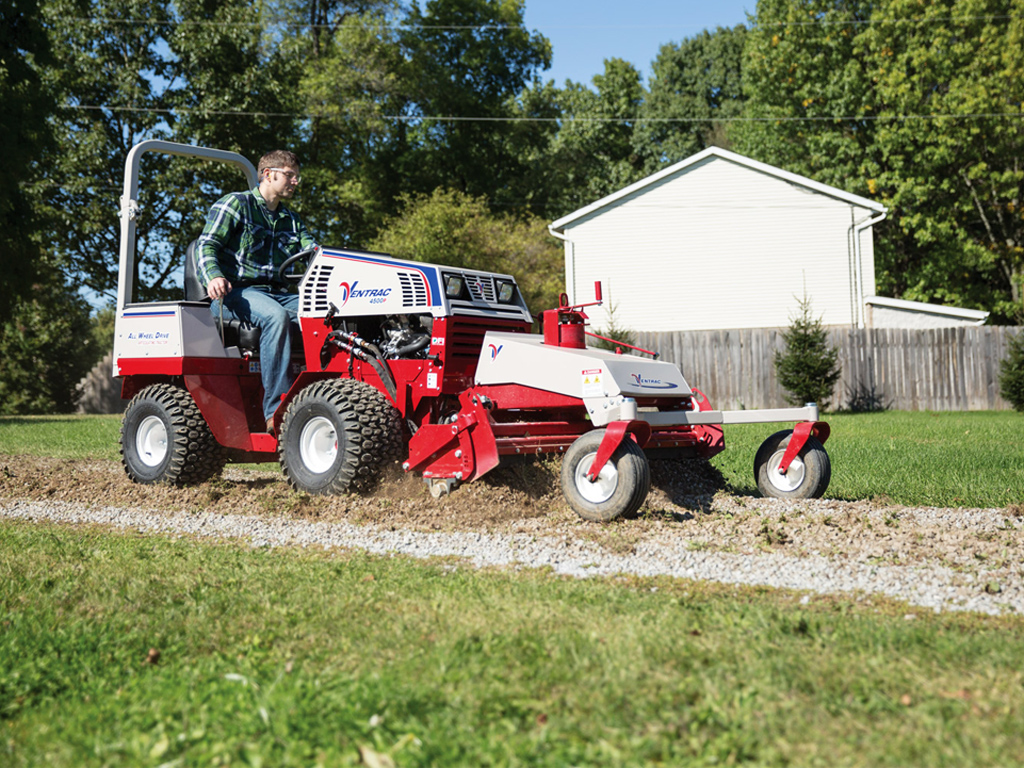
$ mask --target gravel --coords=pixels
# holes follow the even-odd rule
[[[624,521],[610,539],[606,529],[575,522],[552,524],[520,520],[516,529],[431,532],[387,525],[198,511],[180,512],[46,500],[0,499],[0,514],[5,518],[71,524],[100,524],[149,534],[240,539],[255,547],[277,546],[358,549],[385,555],[399,554],[418,558],[459,557],[475,566],[548,567],[555,573],[580,578],[618,574],[660,576],[792,589],[809,593],[802,598],[805,603],[815,594],[884,595],[930,611],[976,611],[991,615],[1024,613],[1024,581],[1021,570],[1019,518],[1003,510],[874,508],[867,502],[812,501],[796,504],[718,494],[697,514],[643,525],[644,521]],[[632,524],[640,532],[623,546],[608,546]]]

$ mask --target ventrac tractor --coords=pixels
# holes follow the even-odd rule
[[[571,305],[564,295],[558,307],[542,312],[542,333],[532,333],[533,319],[513,276],[399,259],[384,254],[326,247],[296,255],[281,266],[281,276],[294,282],[300,298],[293,357],[294,385],[282,398],[269,433],[263,416],[258,329],[215,315],[195,275],[194,242],[186,254],[184,301],[134,302],[135,235],[140,159],[148,151],[229,163],[245,174],[250,189],[257,184],[255,168],[237,153],[150,140],[133,147],[126,162],[113,373],[122,379],[122,395],[130,399],[121,428],[121,450],[126,473],[138,483],[198,484],[219,473],[227,461],[278,461],[292,487],[315,495],[370,490],[389,465],[420,475],[438,497],[516,457],[561,454],[561,487],[569,505],[585,519],[605,521],[637,511],[649,493],[651,457],[711,457],[724,448],[723,423],[796,422],[795,427],[771,435],[757,452],[754,463],[758,487],[765,495],[792,498],[820,497],[830,481],[830,462],[823,446],[830,432],[815,406],[761,411],[716,411],[672,363],[588,347],[585,305]]]

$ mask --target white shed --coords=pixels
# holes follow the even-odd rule
[[[588,310],[593,328],[608,328],[608,306],[615,306],[615,325],[641,331],[673,331],[787,326],[798,309],[798,301],[806,295],[825,325],[865,325],[865,298],[876,294],[872,226],[885,218],[886,208],[879,203],[713,146],[550,224],[549,232],[564,241],[567,289],[571,302],[592,302],[594,281],[603,283],[605,304]]]

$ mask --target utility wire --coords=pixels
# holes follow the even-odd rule
[[[917,25],[951,23],[962,23],[976,21],[1012,21],[1024,19],[1021,15],[1000,14],[929,17],[870,19],[816,19],[804,21],[786,21],[760,22],[755,18],[751,24],[755,27],[783,27],[890,24],[913,24]],[[300,22],[281,19],[250,22],[224,22],[209,20],[120,19],[107,17],[82,17],[67,20],[76,23],[148,26],[195,26],[251,28],[277,26],[282,26],[299,29],[333,29],[337,24]],[[509,24],[457,25],[391,23],[377,24],[368,20],[364,26],[390,30],[488,31],[525,30],[524,26]],[[629,29],[666,29],[665,24],[653,25],[574,25],[545,25],[545,28],[584,30]]]
[[[959,114],[911,114],[887,115],[726,117],[689,118],[679,117],[632,117],[628,118],[608,117],[513,117],[380,115],[377,119],[410,122],[419,122],[564,123],[663,123],[742,122],[838,122],[964,119],[1024,118],[1024,111]],[[154,108],[90,105],[66,105],[67,109],[94,111],[126,112],[156,114],[193,113],[215,116],[257,117],[313,119],[348,119],[341,115],[331,114],[252,111],[214,111],[197,108]]]

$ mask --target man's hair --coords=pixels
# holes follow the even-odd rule
[[[274,150],[264,155],[259,161],[257,169],[259,178],[262,179],[266,169],[274,167],[282,167],[289,166],[298,170],[300,166],[299,160],[295,153],[287,150]]]

